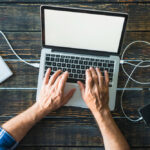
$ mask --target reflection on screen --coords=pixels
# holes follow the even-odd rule
[[[45,9],[44,11],[45,23],[45,45],[47,45],[65,47],[84,49],[95,50],[99,51],[112,52],[118,52],[118,49],[122,31],[125,19],[124,17],[112,16],[105,15],[89,14],[85,13],[75,12],[62,11]]]

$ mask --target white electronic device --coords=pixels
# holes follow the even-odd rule
[[[7,79],[11,76],[13,75],[12,71],[11,71],[1,56],[0,57],[0,83],[1,83]]]

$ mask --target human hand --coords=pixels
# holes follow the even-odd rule
[[[37,103],[44,112],[46,112],[46,114],[52,111],[57,109],[62,106],[66,104],[73,95],[75,91],[75,89],[71,89],[65,96],[64,94],[64,90],[65,84],[67,80],[68,76],[68,72],[64,72],[64,73],[60,75],[61,71],[61,70],[56,71],[51,77],[49,80],[51,69],[48,69],[45,75],[45,76],[42,87],[40,93]]]
[[[109,112],[109,105],[108,107],[109,97],[109,78],[108,73],[109,72],[105,71],[105,77],[103,77],[101,72],[100,69],[96,68],[96,71],[94,68],[90,67],[90,69],[87,69],[86,72],[86,80],[85,85],[80,81],[78,81],[78,82],[80,89],[82,97],[85,102],[90,109],[91,111],[94,115],[98,113],[100,113],[104,110],[108,110]]]

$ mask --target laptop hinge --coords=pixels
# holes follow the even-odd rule
[[[51,51],[54,52],[60,52],[65,53],[69,54],[67,53],[73,54],[77,54],[88,55],[92,56],[90,55],[97,56],[102,56],[106,57],[115,56],[119,56],[119,55],[115,53],[101,52],[97,51],[83,50],[70,49],[66,48],[68,49],[61,48],[63,49],[57,48],[59,49],[55,48],[51,48]]]

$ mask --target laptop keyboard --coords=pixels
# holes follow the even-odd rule
[[[100,58],[96,58],[92,57],[93,58],[88,57],[64,55],[56,54],[46,54],[45,71],[45,73],[48,68],[51,68],[51,75],[56,71],[60,69],[61,70],[64,72],[64,71],[68,71],[69,72],[69,76],[67,82],[70,82],[75,83],[80,80],[80,81],[84,82],[85,80],[85,70],[91,67],[97,68],[96,67],[100,68],[101,71],[104,76],[104,70],[107,70],[109,74],[109,78],[110,82],[112,82],[113,76],[114,66],[114,62],[113,60],[109,60]]]

